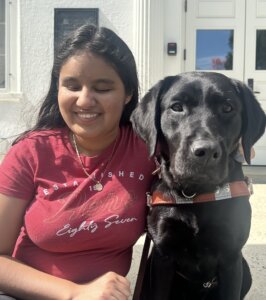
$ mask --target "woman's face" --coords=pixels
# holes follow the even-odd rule
[[[120,119],[125,105],[131,100],[131,95],[126,95],[123,83],[114,68],[99,56],[86,52],[70,57],[61,68],[59,77],[58,100],[60,112],[66,124],[75,135],[80,142],[87,143],[91,140],[99,139],[103,140],[116,136],[118,132]]]

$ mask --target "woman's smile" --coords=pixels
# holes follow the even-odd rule
[[[75,112],[75,113],[77,117],[77,119],[78,119],[82,122],[92,122],[97,120],[101,115],[100,113],[86,112]]]

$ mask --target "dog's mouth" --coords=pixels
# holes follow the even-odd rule
[[[226,147],[224,143],[220,143],[220,150],[219,157],[211,160],[203,159],[200,157],[192,157],[186,153],[188,153],[188,149],[178,149],[170,154],[161,157],[160,164],[161,176],[168,186],[170,188],[175,190],[182,191],[187,195],[190,195],[215,192],[219,186],[221,186],[229,180],[229,175],[232,161],[234,161],[235,149],[229,150],[232,147]]]
[[[205,169],[201,166],[191,166],[190,168],[186,167],[187,168],[180,168],[173,170],[170,169],[169,172],[172,177],[172,184],[173,184],[172,188],[180,190],[184,192],[184,194],[189,195],[211,192],[215,192],[218,186],[222,185],[225,181],[227,177],[228,171],[226,167],[220,168]]]
[[[215,181],[212,177],[212,182],[211,182],[207,180],[191,181],[193,180],[189,178],[185,178],[183,179],[179,179],[174,187],[174,189],[175,189],[181,192],[181,196],[182,195],[186,198],[194,197],[195,196],[204,193],[213,193],[217,191],[218,186],[223,184],[225,182],[217,181],[219,180]]]

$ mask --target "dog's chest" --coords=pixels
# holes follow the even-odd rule
[[[250,221],[249,213],[250,214],[248,201],[240,200],[233,202],[226,202],[210,203],[194,205],[160,206],[152,208],[148,217],[148,229],[156,246],[160,251],[162,255],[171,256],[182,261],[186,260],[197,262],[204,265],[206,260],[208,265],[212,264],[216,264],[217,259],[226,253],[234,252],[238,246],[240,248],[243,240],[243,244],[248,236]],[[240,217],[243,215],[247,216],[244,218]]]

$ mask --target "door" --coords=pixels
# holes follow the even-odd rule
[[[185,71],[213,71],[222,73],[230,77],[238,79],[250,85],[265,111],[266,111],[266,0],[187,0],[186,23],[186,50]],[[252,165],[266,165],[266,133],[261,140],[255,146],[256,157],[252,160]]]
[[[246,7],[246,28],[245,59],[244,64],[245,68],[244,77],[244,81],[252,84],[255,95],[260,102],[265,112],[266,112],[266,0],[247,0]],[[256,155],[251,164],[266,165],[266,133],[264,137],[256,143],[255,148]]]

